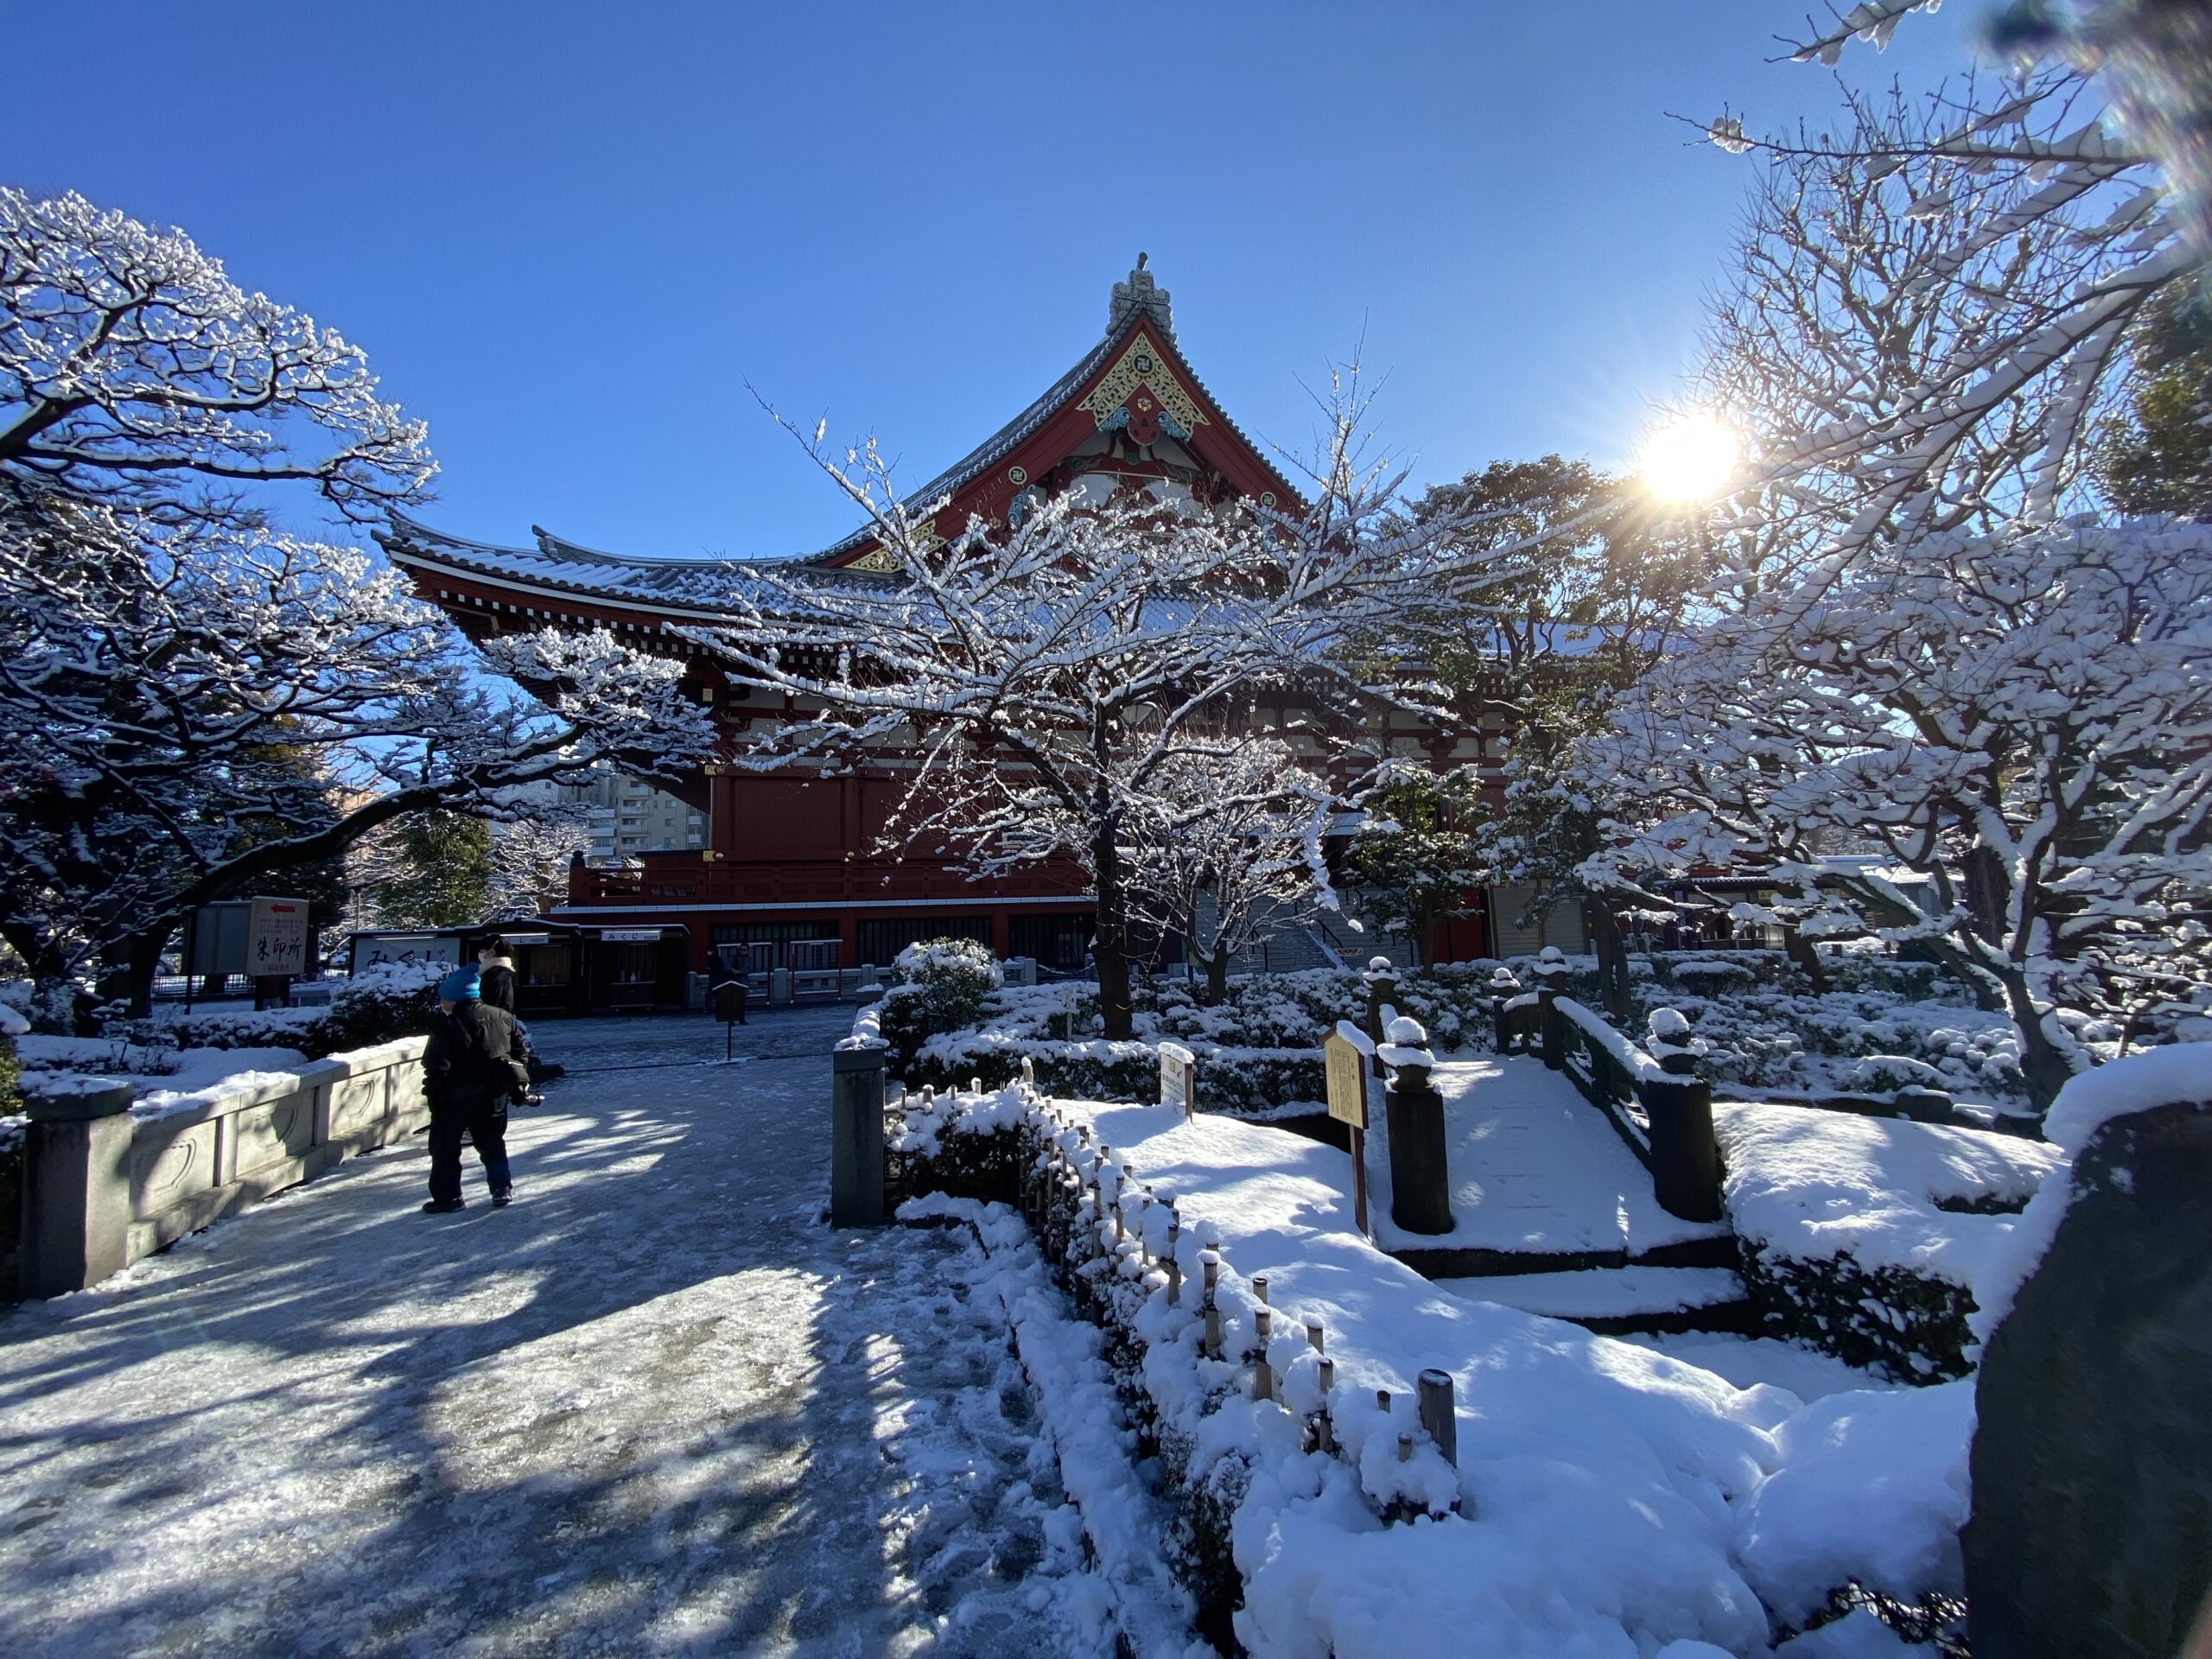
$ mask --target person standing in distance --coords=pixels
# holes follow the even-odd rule
[[[478,969],[471,966],[455,969],[438,984],[438,1003],[424,1056],[426,1096],[431,1111],[429,1199],[421,1207],[426,1214],[452,1213],[466,1207],[461,1193],[461,1143],[464,1132],[476,1147],[494,1209],[512,1203],[512,1180],[505,1143],[508,1102],[522,1086],[512,1055],[513,1020],[504,1010],[482,1002]]]

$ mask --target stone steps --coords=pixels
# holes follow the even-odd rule
[[[1731,1268],[1628,1266],[1497,1274],[1439,1281],[1439,1287],[1454,1295],[1576,1323],[1598,1334],[1660,1333],[1688,1331],[1754,1332],[1759,1324],[1741,1279]]]

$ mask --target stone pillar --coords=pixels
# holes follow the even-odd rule
[[[833,1052],[831,1225],[840,1227],[879,1225],[885,1220],[885,1150],[884,1130],[885,1051],[880,1047],[840,1048]]]
[[[772,1007],[788,1007],[792,1001],[792,976],[790,969],[779,967],[770,969],[768,1004]]]
[[[126,1267],[131,1205],[129,1163],[134,1122],[127,1113],[134,1095],[130,1085],[73,1079],[87,1085],[75,1090],[29,1093],[26,1099],[20,1284],[25,1297],[47,1298],[86,1288]]]
[[[1429,1084],[1431,1059],[1424,1046],[1425,1036],[1417,1022],[1402,1017],[1391,1022],[1390,1039],[1382,1049],[1390,1070],[1384,1092],[1393,1191],[1392,1220],[1405,1231],[1426,1235],[1445,1234],[1452,1229],[1446,1127],[1442,1097]]]
[[[1971,1649],[1976,1659],[2043,1659],[2044,1656],[2097,1655],[2101,1659],[2164,1659],[2204,1653],[2212,1606],[2212,1415],[2204,1408],[2212,1347],[2212,1104],[2183,1101],[2114,1117],[2099,1126],[2050,1181],[2062,1184],[2066,1207],[2048,1249],[1986,1342],[1975,1385],[1977,1426],[1971,1452],[1972,1514],[1962,1534]],[[2167,1097],[2192,1087],[2181,1063],[2190,1049],[2212,1063],[2212,1052],[2193,1045],[2136,1057],[2176,1062],[2162,1088],[2155,1068],[2137,1073]],[[2099,1081],[2138,1062],[2133,1058],[2097,1068]],[[2037,1204],[2062,1197],[2047,1187]]]

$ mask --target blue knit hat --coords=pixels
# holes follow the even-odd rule
[[[436,988],[439,1001],[456,1002],[481,999],[480,971],[475,964],[470,964],[456,969],[442,979]]]

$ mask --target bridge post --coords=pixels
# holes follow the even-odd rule
[[[833,1050],[833,1090],[831,1133],[831,1224],[836,1227],[876,1226],[885,1220],[884,1049],[872,1046]]]
[[[1425,1046],[1427,1037],[1418,1022],[1402,1016],[1393,1020],[1378,1053],[1389,1069],[1384,1091],[1393,1190],[1391,1218],[1402,1230],[1424,1235],[1446,1234],[1452,1230],[1446,1122],[1441,1096],[1428,1082],[1433,1060]]]
[[[128,1113],[134,1095],[130,1085],[83,1079],[84,1088],[27,1093],[22,1166],[20,1289],[28,1298],[48,1298],[89,1287],[126,1266],[132,1208],[129,1166],[134,1125]]]
[[[1393,1004],[1398,986],[1394,967],[1387,957],[1374,956],[1363,976],[1366,989],[1364,1030],[1371,1041],[1378,1045],[1385,1041],[1383,1010]],[[1373,1076],[1380,1077],[1385,1074],[1382,1062],[1378,1057],[1370,1061]]]
[[[1635,1087],[1648,1119],[1651,1171],[1655,1194],[1662,1207],[1680,1218],[1696,1221],[1722,1219],[1721,1168],[1712,1113],[1712,1093],[1709,1081],[1695,1074],[1696,1052],[1669,1042],[1672,1030],[1662,1030],[1664,1008],[1653,1014],[1654,1048],[1663,1075],[1637,1078]]]

